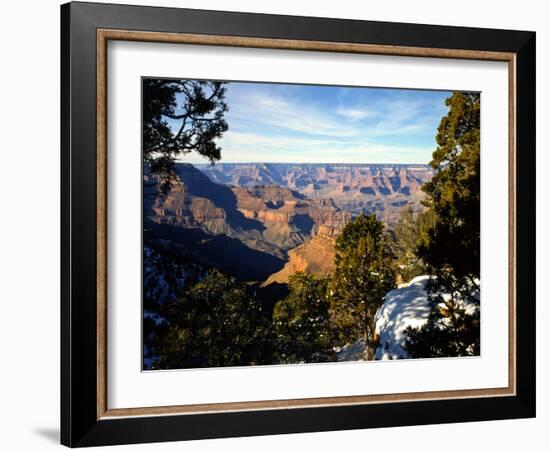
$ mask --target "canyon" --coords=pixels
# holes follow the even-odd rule
[[[420,187],[433,176],[433,170],[425,165],[379,164],[276,164],[262,163],[199,165],[177,163],[175,167],[176,178],[170,183],[165,194],[161,191],[158,177],[145,171],[143,205],[144,239],[154,239],[170,246],[172,251],[192,257],[202,264],[218,268],[243,281],[255,283],[264,287],[285,284],[293,273],[305,271],[322,276],[329,275],[334,269],[334,244],[345,225],[356,215],[362,212],[375,214],[391,228],[406,205],[416,211],[421,210],[424,194]]]
[[[200,170],[209,176],[212,181],[230,186],[249,187],[260,185],[274,185],[289,188],[313,200],[320,199],[330,199],[339,208],[356,215],[362,212],[374,213],[383,221],[390,225],[396,221],[402,208],[407,205],[417,212],[422,209],[421,202],[424,196],[421,186],[432,178],[433,170],[429,165],[419,164],[345,164],[341,163],[329,164],[256,163],[217,163],[213,165],[204,164],[196,165]]]

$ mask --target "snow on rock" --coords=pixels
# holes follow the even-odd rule
[[[426,323],[430,312],[430,304],[426,290],[426,285],[431,277],[424,275],[413,278],[409,283],[402,284],[396,289],[390,291],[386,294],[384,302],[375,315],[376,331],[381,338],[375,356],[375,360],[386,360],[407,358],[408,354],[404,348],[404,344],[406,340],[405,330],[410,326],[418,329]]]
[[[397,288],[390,291],[385,295],[384,302],[375,315],[375,330],[380,339],[375,355],[375,360],[388,360],[410,358],[404,347],[406,340],[405,330],[409,327],[418,329],[426,324],[432,307],[426,289],[431,276],[423,275],[414,278],[407,283],[401,284]],[[342,347],[335,348],[337,361],[354,361],[365,360],[365,342],[363,338],[352,343],[348,343]],[[460,301],[460,306],[465,309],[466,314],[473,314],[479,306],[479,294],[474,294],[472,299],[468,301]],[[450,300],[450,294],[444,292],[441,297],[446,301]],[[479,280],[475,280],[476,285],[479,291]]]
[[[158,313],[147,310],[144,310],[144,319],[151,319],[157,326],[160,325],[167,324],[168,322],[167,320]]]
[[[185,286],[188,275],[185,267],[168,258],[157,250],[145,245],[143,259],[143,284],[144,290],[143,295],[145,304],[151,303],[161,305],[168,301],[173,301],[181,290]]]
[[[152,369],[157,359],[152,350],[152,344],[160,328],[168,325],[168,321],[162,314],[162,308],[166,303],[175,301],[178,296],[188,283],[191,283],[201,275],[204,271],[199,264],[177,258],[162,246],[166,243],[159,239],[154,242],[154,246],[144,243],[143,264],[143,318],[149,332],[143,334],[143,369]]]
[[[365,350],[365,341],[363,337],[357,341],[353,343],[347,344],[342,347],[335,348],[336,352],[336,359],[338,362],[353,361],[360,361],[366,359],[364,354]]]

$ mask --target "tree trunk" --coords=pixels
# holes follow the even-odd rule
[[[374,360],[377,346],[378,346],[378,341],[376,338],[376,333],[373,324],[367,323],[365,329],[364,337],[365,339],[365,356],[367,360]]]

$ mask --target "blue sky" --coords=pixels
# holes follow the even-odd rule
[[[222,149],[222,162],[394,163],[428,163],[435,148],[435,134],[441,118],[447,111],[444,101],[451,92],[392,89],[250,83],[230,82],[227,87],[226,99],[229,109],[225,116],[230,128],[218,142]],[[202,157],[189,154],[181,160],[193,163],[207,162]]]

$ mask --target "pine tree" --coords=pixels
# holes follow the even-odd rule
[[[198,367],[215,367],[262,364],[271,359],[270,351],[269,322],[262,314],[260,306],[247,287],[234,279],[216,270],[210,270],[202,280],[186,290],[178,300],[172,304],[167,316],[170,325],[168,331],[155,350],[158,360],[156,368],[164,369]]]
[[[428,287],[432,308],[426,325],[418,330],[408,329],[406,347],[410,354],[419,357],[474,355],[479,353],[480,235],[480,94],[456,92],[445,101],[450,111],[441,120],[436,138],[438,146],[430,163],[437,172],[431,181],[422,186],[427,195],[426,205],[431,222],[429,227],[422,233],[417,255],[424,261],[433,277]],[[475,310],[471,314],[466,314],[466,303]]]
[[[480,354],[480,341],[479,337],[480,315],[479,308],[474,308],[474,311],[468,314],[460,303],[442,302],[434,300],[434,304],[430,312],[427,323],[419,329],[408,327],[405,331],[406,337],[405,348],[411,358],[440,357],[473,356]],[[448,307],[454,308],[452,311]]]
[[[391,249],[396,259],[395,264],[399,283],[410,281],[414,277],[427,273],[427,269],[424,263],[417,253],[418,246],[423,235],[429,227],[431,215],[427,212],[414,213],[411,207],[403,209],[400,216],[391,233]]]
[[[442,118],[436,139],[438,146],[434,153],[430,165],[437,171],[432,180],[424,185],[423,189],[427,195],[426,205],[433,216],[432,226],[427,231],[419,248],[419,256],[432,268],[436,275],[451,273],[454,278],[475,280],[479,278],[480,264],[480,94],[457,92],[445,101],[450,108],[448,114]]]
[[[332,345],[329,317],[329,303],[327,297],[327,279],[320,279],[306,273],[296,273],[291,276],[288,285],[290,291],[288,296],[276,304],[273,315],[274,333],[277,343],[277,357],[280,363],[322,362],[335,360],[335,355]]]
[[[378,341],[375,331],[374,315],[383,302],[384,295],[394,287],[395,272],[393,266],[393,262],[386,238],[383,234],[383,224],[377,220],[375,215],[368,215],[362,214],[346,225],[336,244],[336,269],[329,288],[331,322],[335,328],[335,339],[340,344],[346,344],[364,338],[366,347],[365,356],[369,359],[373,359]]]
[[[159,175],[163,180],[165,189],[174,175],[173,165],[175,159],[191,152],[195,152],[212,162],[221,159],[221,150],[216,141],[228,128],[224,116],[228,109],[225,99],[225,82],[177,79],[143,79],[143,165],[149,166],[152,173]]]

